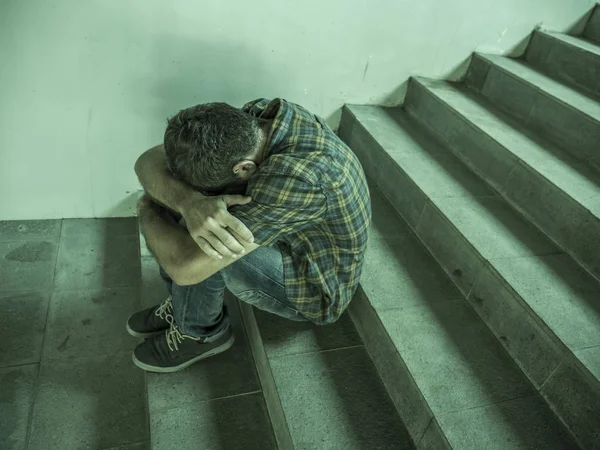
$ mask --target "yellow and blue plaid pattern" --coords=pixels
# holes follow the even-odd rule
[[[371,213],[369,193],[364,173],[358,160],[352,152],[321,119],[300,106],[278,99],[272,100],[260,99],[245,105],[242,110],[254,116],[273,120],[266,158],[249,182],[246,193],[254,199],[250,204],[232,207],[231,212],[246,224],[255,236],[255,242],[261,245],[279,245],[283,253],[286,294],[288,298],[305,317],[314,323],[323,324],[335,322],[347,307],[358,285],[367,242]]]

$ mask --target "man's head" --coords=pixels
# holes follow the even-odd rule
[[[174,175],[196,188],[205,191],[217,191],[226,187],[246,182],[254,172],[260,162],[259,157],[266,138],[263,121],[225,103],[207,103],[182,110],[169,120],[164,137],[164,145],[168,167]]]

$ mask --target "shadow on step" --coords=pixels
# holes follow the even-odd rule
[[[459,89],[466,93],[475,102],[487,110],[500,121],[508,126],[517,130],[547,152],[583,176],[591,182],[600,187],[600,174],[596,171],[584,161],[579,161],[572,156],[558,144],[553,143],[551,138],[541,136],[524,126],[519,122],[500,110],[495,106],[493,102],[482,96],[478,95],[471,89],[455,85]]]
[[[173,448],[194,448],[200,444],[202,448],[235,449],[258,448],[266,450],[275,450],[276,446],[247,338],[236,299],[227,293],[225,298],[236,340],[232,348],[225,352],[200,362],[182,371],[170,374],[147,373],[148,402],[153,450],[165,450]],[[142,258],[142,296],[146,307],[162,302],[167,296],[166,288],[158,273],[158,267],[152,258]]]
[[[411,387],[410,377],[414,379],[433,414],[441,425],[446,436],[456,448],[502,448],[502,444],[518,441],[524,445],[537,446],[548,441],[548,448],[558,448],[571,441],[547,406],[537,397],[535,389],[482,321],[463,299],[427,250],[375,192],[373,196],[373,225],[368,259],[362,286],[410,374],[385,373],[386,359],[398,357],[391,353],[381,356],[378,366],[389,389],[391,396],[402,402],[412,397],[400,392]],[[396,404],[405,420],[422,413],[417,409],[427,408],[418,403]],[[386,290],[386,284],[394,285],[396,302],[379,300],[380,296],[391,297],[394,293]],[[427,429],[414,425],[413,435],[418,441]],[[370,348],[372,354],[376,355],[381,350]],[[543,434],[547,429],[555,429],[554,433]],[[393,223],[402,224],[393,228]]]
[[[308,323],[292,322],[262,311],[256,311],[257,319],[277,389],[294,443],[297,448],[341,448],[352,450],[379,448],[384,449],[408,449],[413,448],[410,438],[391,401],[349,317],[346,313],[334,324],[319,326]]]
[[[535,226],[521,215],[463,163],[444,144],[432,135],[426,135],[423,126],[413,119],[401,108],[386,110],[406,135],[423,149],[419,157],[427,160],[427,181],[416,180],[420,190],[425,192],[429,200],[425,202],[416,233],[466,296],[468,295],[486,261],[514,258],[536,258],[537,262],[548,269],[544,278],[535,280],[537,286],[544,285],[550,289],[559,285],[564,291],[555,298],[555,302],[561,302],[566,306],[573,302],[586,303],[593,309],[600,329],[600,300],[597,281],[568,256],[552,258],[552,255],[565,255],[563,251]],[[424,178],[419,166],[411,166],[410,158],[394,158],[397,165],[411,178]],[[440,185],[444,188],[442,192],[431,185]],[[416,197],[415,192],[406,192],[405,195]],[[599,345],[597,341],[589,345]]]

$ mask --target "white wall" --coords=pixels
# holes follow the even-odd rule
[[[253,98],[279,96],[302,104],[335,124],[342,104],[393,102],[402,91],[402,85],[412,73],[443,79],[477,48],[494,52],[506,52],[539,24],[552,29],[565,30],[592,8],[593,0],[261,0],[0,0],[0,220],[11,219],[132,215],[137,182],[131,167],[139,153],[161,140],[166,118],[181,108],[197,103],[221,100],[238,106]]]

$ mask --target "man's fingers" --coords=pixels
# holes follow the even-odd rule
[[[224,221],[224,225],[230,228],[234,231],[244,240],[249,243],[254,243],[254,237],[252,233],[246,226],[244,223],[232,215],[228,215]]]
[[[220,236],[212,234],[212,236],[208,236],[207,239],[208,241],[215,250],[224,257],[233,258],[237,257],[237,252],[233,252],[226,246],[223,243]]]
[[[215,230],[214,233],[221,243],[234,254],[240,256],[245,252],[244,248],[238,240],[225,228],[221,228],[220,230]]]
[[[250,203],[252,200],[252,198],[247,196],[237,195],[224,195],[223,197],[227,205],[227,207],[234,205],[242,205]]]
[[[210,257],[217,259],[222,259],[222,255],[214,249],[212,245],[203,237],[199,236],[192,236],[195,241],[203,252]]]

